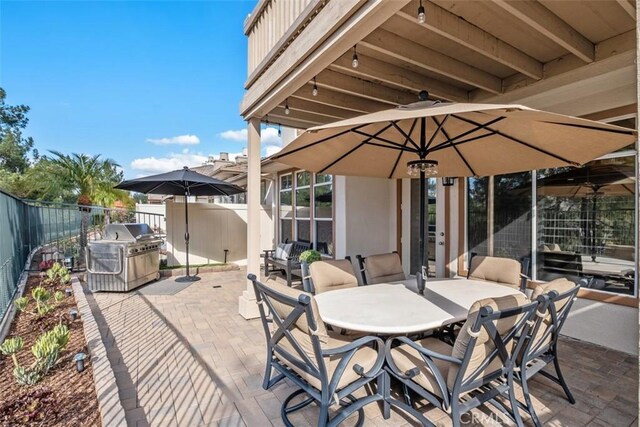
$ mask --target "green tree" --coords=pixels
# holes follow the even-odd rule
[[[10,173],[23,173],[28,169],[29,165],[28,155],[33,147],[34,142],[31,137],[24,137],[22,132],[26,127],[28,123],[27,114],[30,108],[25,105],[10,106],[5,103],[6,93],[4,89],[0,88],[0,169]]]

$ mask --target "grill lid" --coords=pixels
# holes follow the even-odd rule
[[[154,238],[154,234],[153,231],[149,225],[144,223],[127,223],[123,224],[110,224],[106,226],[104,237],[105,240],[112,240],[133,242]]]

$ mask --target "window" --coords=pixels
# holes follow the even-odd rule
[[[530,172],[526,172],[480,178],[467,178],[467,233],[468,251],[483,255],[512,258],[518,260],[531,257],[531,200],[532,188]]]
[[[299,171],[295,173],[296,178],[295,199],[296,240],[303,242],[311,242],[311,201],[310,197],[311,189],[311,173],[306,171]]]
[[[332,255],[334,251],[333,230],[333,183],[331,175],[320,174],[316,175],[306,171],[298,171],[280,176],[280,196],[279,200],[280,224],[280,241],[283,242],[287,239],[305,242],[313,242],[313,247],[323,254]]]
[[[315,176],[314,195],[314,206],[315,234],[314,247],[320,252],[328,255],[333,254],[333,223],[332,219],[333,213],[333,192],[332,175],[319,174]]]
[[[613,293],[634,294],[636,217],[635,206],[635,155],[591,161],[583,167],[550,169],[537,171],[537,278],[546,281],[559,277],[567,277],[575,281],[586,278],[590,288]]]
[[[292,175],[290,174],[280,176],[280,195],[279,199],[280,219],[280,241],[283,242],[293,240],[293,225],[292,221],[293,217],[292,188]]]

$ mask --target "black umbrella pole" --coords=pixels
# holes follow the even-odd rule
[[[188,224],[189,226],[188,219],[188,202],[189,192],[185,192],[185,240],[186,262],[186,277],[190,277],[189,264],[189,235]]]
[[[418,273],[418,289],[419,293],[423,293],[424,289],[424,285],[426,278],[428,269],[425,268],[425,196],[425,172],[420,170],[420,202],[419,235],[419,246],[420,266],[420,270]]]

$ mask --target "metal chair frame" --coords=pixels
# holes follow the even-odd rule
[[[558,341],[561,330],[567,318],[581,286],[587,280],[583,279],[573,288],[561,294],[556,291],[552,291],[543,296],[545,300],[540,306],[537,312],[537,319],[527,338],[527,342],[524,347],[519,367],[519,372],[515,379],[522,385],[526,405],[525,409],[530,415],[535,426],[540,427],[542,426],[533,406],[529,393],[528,380],[539,373],[562,387],[569,402],[575,405],[575,400],[561,371],[558,356]],[[541,337],[537,337],[534,344],[534,340],[545,319],[549,314],[551,318],[551,324]],[[543,368],[553,362],[556,374],[555,376],[551,373],[543,370]],[[557,311],[556,302],[567,301],[561,309]],[[550,337],[549,343],[544,342]]]
[[[516,365],[516,357],[523,347],[534,316],[539,303],[537,301],[525,305],[494,312],[490,306],[482,307],[470,331],[470,340],[463,358],[461,359],[435,352],[423,347],[406,337],[393,337],[386,341],[387,369],[390,375],[398,379],[405,386],[434,405],[448,413],[455,427],[461,426],[461,416],[472,409],[489,402],[510,418],[519,426],[523,425],[519,412],[514,387],[514,369]],[[390,352],[396,342],[407,345],[419,352],[421,358],[435,377],[442,398],[430,392],[412,380],[421,371],[416,367],[402,373],[395,364]],[[478,335],[482,329],[486,331],[495,347],[478,368],[468,375],[467,370]],[[405,402],[389,397],[390,404],[399,408],[414,416],[424,426],[434,426],[420,411],[413,407],[405,394]],[[448,388],[446,379],[434,363],[437,358],[458,366],[459,370],[452,388]],[[493,323],[497,320],[519,315],[523,315],[508,331],[501,336]],[[501,359],[502,367],[486,376],[480,376],[484,369],[497,358]],[[495,398],[507,394],[511,409],[509,410]],[[471,397],[461,403],[462,395],[467,395]],[[513,343],[513,349],[510,353],[506,347]]]
[[[362,285],[367,285],[369,284],[367,280],[366,273],[366,267],[365,263],[367,257],[363,256],[360,254],[356,255],[356,256],[358,263],[359,272],[361,277],[362,283]],[[394,251],[390,252],[393,253],[398,254],[398,251]]]
[[[300,388],[286,399],[283,404],[281,413],[283,421],[288,427],[293,425],[288,418],[288,414],[315,402],[320,406],[319,426],[337,426],[356,411],[360,414],[356,425],[361,426],[364,422],[364,413],[362,409],[365,405],[378,401],[383,403],[383,414],[386,419],[390,416],[390,407],[387,401],[389,390],[389,377],[383,366],[385,358],[384,351],[384,342],[379,338],[371,336],[360,338],[340,347],[323,350],[319,337],[314,333],[321,319],[316,319],[311,306],[311,296],[302,293],[297,299],[283,294],[259,282],[255,275],[251,274],[247,277],[252,281],[267,341],[267,360],[263,383],[263,388],[268,390],[283,379],[287,378]],[[367,373],[362,366],[355,364],[352,369],[361,377],[338,390],[338,384],[346,369],[349,362],[359,349],[365,346],[377,347],[379,354],[372,368]],[[309,356],[289,330],[301,316],[306,316],[315,361]],[[319,391],[296,373],[290,366],[294,366],[318,379],[322,383]],[[355,390],[376,382],[375,392],[357,400],[352,394]],[[332,356],[340,359],[333,376],[329,378],[324,359]],[[291,307],[292,311],[284,318],[280,316],[274,306],[274,301]],[[310,397],[294,406],[288,407],[293,398],[304,393]],[[335,404],[339,404],[343,407],[330,419],[329,408]],[[288,341],[295,351],[295,355],[288,351],[281,345],[282,340]],[[272,370],[277,371],[276,375],[272,377]]]

